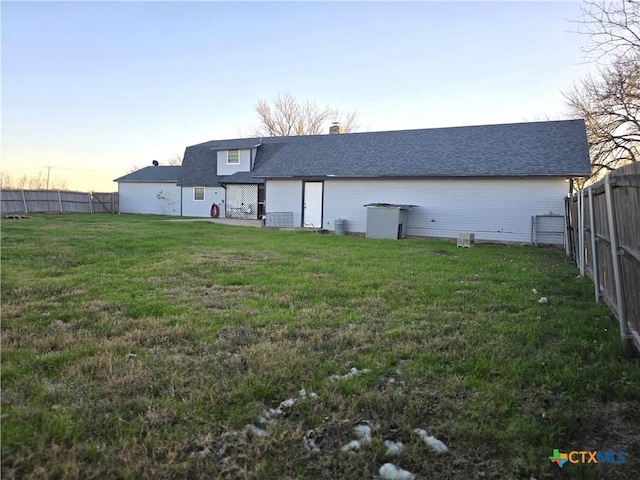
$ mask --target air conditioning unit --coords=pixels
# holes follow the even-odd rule
[[[463,247],[470,248],[474,246],[475,234],[473,233],[466,232],[462,232],[458,234],[457,243],[457,247]]]

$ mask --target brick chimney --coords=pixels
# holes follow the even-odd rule
[[[337,122],[333,122],[329,130],[329,134],[340,134],[344,133],[344,130],[340,123],[336,121]]]

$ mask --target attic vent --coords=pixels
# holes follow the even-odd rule
[[[339,122],[333,122],[331,126],[330,125],[329,133],[332,134],[340,134],[344,133],[344,129],[340,124]]]

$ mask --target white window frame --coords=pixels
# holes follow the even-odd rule
[[[206,191],[205,187],[194,187],[193,194],[193,201],[205,201],[205,193]],[[202,198],[200,199],[197,198],[197,193],[200,188],[202,192]]]
[[[230,165],[238,165],[240,162],[240,150],[238,149],[234,149],[236,150],[227,150],[227,164]],[[230,162],[230,152],[236,152],[237,154],[237,160],[232,162],[231,160]]]

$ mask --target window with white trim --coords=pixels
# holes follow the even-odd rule
[[[239,150],[228,150],[227,153],[227,164],[239,164]]]
[[[194,195],[193,197],[194,201],[204,201],[205,199],[205,187],[194,187],[194,192],[193,190]]]

